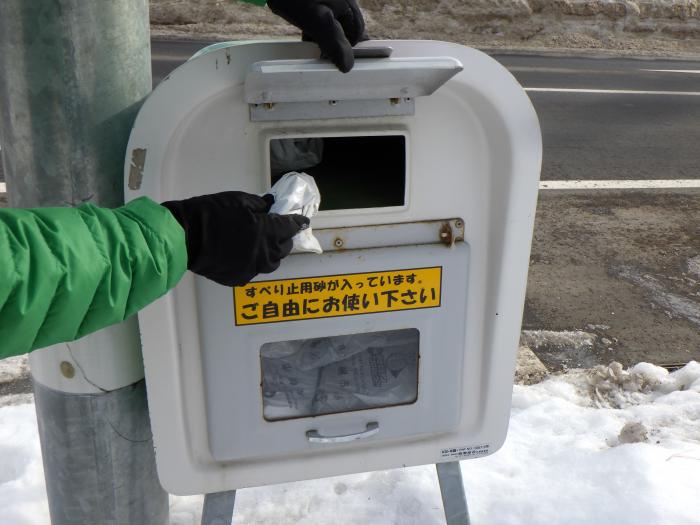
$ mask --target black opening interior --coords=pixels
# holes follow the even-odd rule
[[[289,171],[302,171],[314,177],[321,194],[321,202],[320,211],[401,206],[405,204],[406,168],[406,145],[405,137],[400,135],[388,136],[326,137],[320,139],[272,139],[271,146],[272,184]],[[314,155],[299,154],[298,166],[294,162],[294,156],[287,154],[283,163],[275,162],[274,157],[282,145],[287,153],[293,150],[292,146],[310,140],[317,140]]]

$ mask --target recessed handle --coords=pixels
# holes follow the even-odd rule
[[[312,443],[321,443],[325,444],[334,443],[345,443],[367,438],[379,433],[379,424],[376,422],[371,422],[366,424],[366,430],[361,432],[352,434],[335,436],[323,436],[315,429],[307,431],[306,434],[308,441]]]

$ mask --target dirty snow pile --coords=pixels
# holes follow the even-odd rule
[[[700,48],[700,5],[698,0],[371,0],[360,0],[369,35],[378,39],[435,39],[462,43],[478,47],[523,48],[566,48],[615,50],[616,54],[623,53],[667,56],[681,53],[696,56]],[[224,2],[218,0],[150,0],[151,34],[155,37],[225,40],[252,39],[299,35],[298,31],[268,9],[242,2]]]
[[[700,363],[692,363],[673,373],[643,362],[626,371],[618,364],[553,377],[535,386],[515,386],[510,430],[505,446],[491,457],[467,461],[462,464],[473,524],[551,524],[682,525],[700,524]],[[354,475],[238,491],[235,524],[303,525],[380,524],[424,525],[445,523],[434,468],[430,466]],[[0,408],[0,505],[3,525],[49,524],[33,405],[25,404]],[[199,524],[202,497],[172,497],[171,518],[174,525]]]

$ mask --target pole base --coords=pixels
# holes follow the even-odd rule
[[[168,495],[161,487],[157,477],[144,380],[132,385],[103,394],[71,394],[52,390],[34,381],[34,391],[51,520],[52,525],[167,525],[169,521],[169,506]]]

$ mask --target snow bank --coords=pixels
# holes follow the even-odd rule
[[[48,506],[46,500],[43,472],[34,405],[29,403],[13,406],[0,407],[0,507],[2,514],[0,520],[4,525],[49,524]]]
[[[28,357],[26,355],[22,356],[12,357],[0,360],[0,383],[6,383],[23,379],[29,377]]]
[[[695,0],[392,0],[360,0],[371,37],[377,38],[417,38],[446,40],[484,46],[515,45],[519,42],[549,47],[602,48],[648,51],[657,49],[662,41],[684,42],[681,46],[663,45],[666,50],[691,50],[697,53],[698,45],[690,38],[700,35],[700,2]],[[150,0],[150,12],[153,34],[160,36],[189,36],[213,38],[256,38],[299,33],[268,10],[240,2],[223,2],[219,0]],[[650,39],[655,41],[653,46],[643,44]]]
[[[491,457],[464,462],[462,466],[473,522],[480,525],[579,525],[602,524],[631,525],[696,525],[700,523],[700,488],[697,473],[700,468],[700,364],[694,362],[673,373],[643,362],[627,370],[615,364],[553,377],[537,385],[515,387],[509,436],[504,448]],[[236,504],[236,523],[250,525],[391,525],[435,525],[445,523],[434,468],[428,466],[286,484],[239,491]],[[33,405],[0,407],[0,506],[3,510],[2,522],[11,525],[48,525]],[[194,525],[199,523],[202,497],[173,497],[170,504],[173,525]]]

